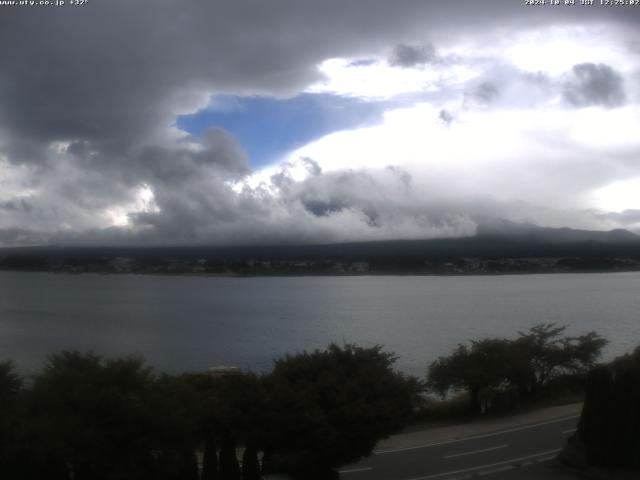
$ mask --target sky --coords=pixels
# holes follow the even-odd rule
[[[605,230],[620,228],[640,232],[640,5],[564,5],[526,5],[524,1],[328,0],[90,0],[83,5],[45,6],[0,5],[0,246],[57,245],[234,245],[316,243],[392,239],[421,239],[473,235],[479,226],[501,220],[546,226]]]

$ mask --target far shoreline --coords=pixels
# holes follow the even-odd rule
[[[99,271],[80,271],[46,270],[0,269],[0,273],[45,273],[57,275],[79,276],[84,275],[117,276],[181,277],[204,278],[277,278],[350,277],[475,277],[495,277],[541,275],[568,275],[591,274],[619,274],[640,273],[640,269],[626,270],[579,270],[545,271],[492,272],[483,273],[477,272],[462,273],[456,272],[443,273],[421,272],[367,272],[359,273],[355,272],[307,273],[284,273],[262,274],[234,273],[235,272],[221,273],[173,272]]]

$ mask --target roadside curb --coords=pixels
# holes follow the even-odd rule
[[[582,403],[572,404],[545,408],[519,414],[485,420],[481,419],[472,422],[405,433],[401,433],[390,437],[379,443],[373,453],[381,454],[424,447],[430,445],[454,442],[465,438],[476,437],[519,428],[561,419],[579,416],[582,409]]]

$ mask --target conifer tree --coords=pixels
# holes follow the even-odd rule
[[[261,478],[259,461],[258,460],[257,450],[255,446],[251,445],[247,445],[243,454],[242,469],[242,480],[260,480]]]
[[[180,480],[199,480],[197,461],[197,457],[193,451],[183,451],[180,455]]]
[[[220,453],[220,474],[219,476],[220,480],[241,480],[241,473],[236,454],[236,444],[231,434],[227,430],[224,434],[222,438]]]
[[[205,439],[203,462],[203,467],[201,480],[219,480],[218,469],[218,464],[217,449],[214,436],[208,432]]]

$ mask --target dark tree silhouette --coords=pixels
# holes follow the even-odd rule
[[[120,474],[144,476],[142,470],[149,460],[148,456],[153,444],[153,416],[147,408],[153,377],[150,370],[140,358],[132,357],[105,362],[98,356],[73,352],[64,352],[50,357],[42,373],[36,376],[30,397],[31,403],[30,413],[35,436],[38,440],[36,447],[42,456],[67,465],[76,480],[111,478]]]
[[[616,358],[610,365],[597,367],[589,374],[584,405],[577,433],[578,446],[584,447],[588,462],[597,466],[626,467],[636,468],[640,467],[640,346],[631,354]]]
[[[225,432],[222,437],[220,452],[220,460],[219,464],[220,470],[220,480],[241,480],[241,472],[236,453],[236,444],[232,436],[229,432]]]
[[[198,392],[200,399],[200,422],[204,437],[212,445],[209,449],[205,443],[205,449],[212,452],[216,441],[225,441],[225,436],[242,445],[260,445],[264,427],[262,421],[265,408],[265,397],[260,379],[256,375],[248,373],[217,376],[204,374],[196,375],[190,375],[186,377]],[[225,447],[220,443],[221,450],[218,465],[221,476],[223,472],[223,458],[222,451]],[[212,475],[213,469],[207,468],[207,475]],[[211,453],[207,457],[212,461],[216,461]]]
[[[29,420],[35,459],[44,458],[47,465],[64,465],[76,480],[142,479],[146,478],[193,479],[197,478],[197,467],[194,454],[201,440],[198,435],[197,392],[182,378],[165,375],[157,379],[141,358],[130,357],[105,360],[96,355],[73,352],[64,352],[50,357],[42,372],[35,377],[33,386],[29,394]]]
[[[200,416],[201,399],[199,394],[193,386],[182,376],[165,375],[159,377],[152,385],[152,393],[147,408],[153,417],[153,427],[154,450],[166,453],[177,462],[177,469],[182,470],[184,466],[183,458],[189,458],[202,444],[204,439],[201,433]]]
[[[450,391],[460,389],[468,391],[470,399],[470,411],[475,414],[483,413],[482,393],[491,394],[504,389],[516,389],[522,398],[533,398],[553,380],[562,375],[585,375],[594,365],[607,341],[594,332],[576,337],[568,337],[562,336],[567,327],[558,327],[551,323],[535,325],[526,333],[520,332],[517,340],[501,339],[485,339],[471,342],[471,346],[459,345],[451,355],[439,358],[430,365],[427,377],[429,387],[444,396]]]
[[[10,361],[0,362],[0,478],[16,478],[23,466],[18,459],[25,454],[23,443],[24,414],[21,399],[23,395],[23,380],[15,371],[14,364]]]
[[[557,326],[552,323],[543,323],[530,328],[528,332],[519,332],[520,337],[513,342],[513,348],[510,363],[512,367],[511,380],[518,388],[523,396],[532,396],[556,376],[564,374],[584,374],[592,368],[601,354],[602,348],[607,344],[606,340],[593,331],[581,336],[575,337],[563,336],[567,326]]]
[[[413,411],[419,387],[418,381],[393,371],[391,367],[396,358],[392,354],[384,352],[381,347],[363,348],[352,345],[340,346],[333,344],[327,350],[284,357],[276,361],[273,372],[264,379],[268,397],[266,437],[264,441],[263,467],[267,472],[286,471],[301,479],[329,478],[333,469],[370,454],[377,442],[403,427]]]
[[[198,467],[196,453],[192,450],[186,450],[181,452],[179,460],[180,462],[180,467],[179,476],[180,480],[199,480]]]
[[[243,454],[242,467],[242,480],[260,480],[261,478],[259,461],[258,460],[258,453],[256,447],[250,444],[246,446]]]
[[[218,464],[217,449],[213,433],[207,432],[205,435],[205,439],[203,455],[203,467],[201,480],[219,480],[218,469]]]
[[[472,342],[470,348],[460,344],[451,356],[439,358],[431,364],[428,374],[428,386],[444,396],[452,389],[464,389],[469,392],[470,400],[470,411],[474,414],[482,414],[481,392],[498,387],[504,383],[509,375],[510,368],[509,359],[511,345],[507,340],[495,339],[487,339]]]

